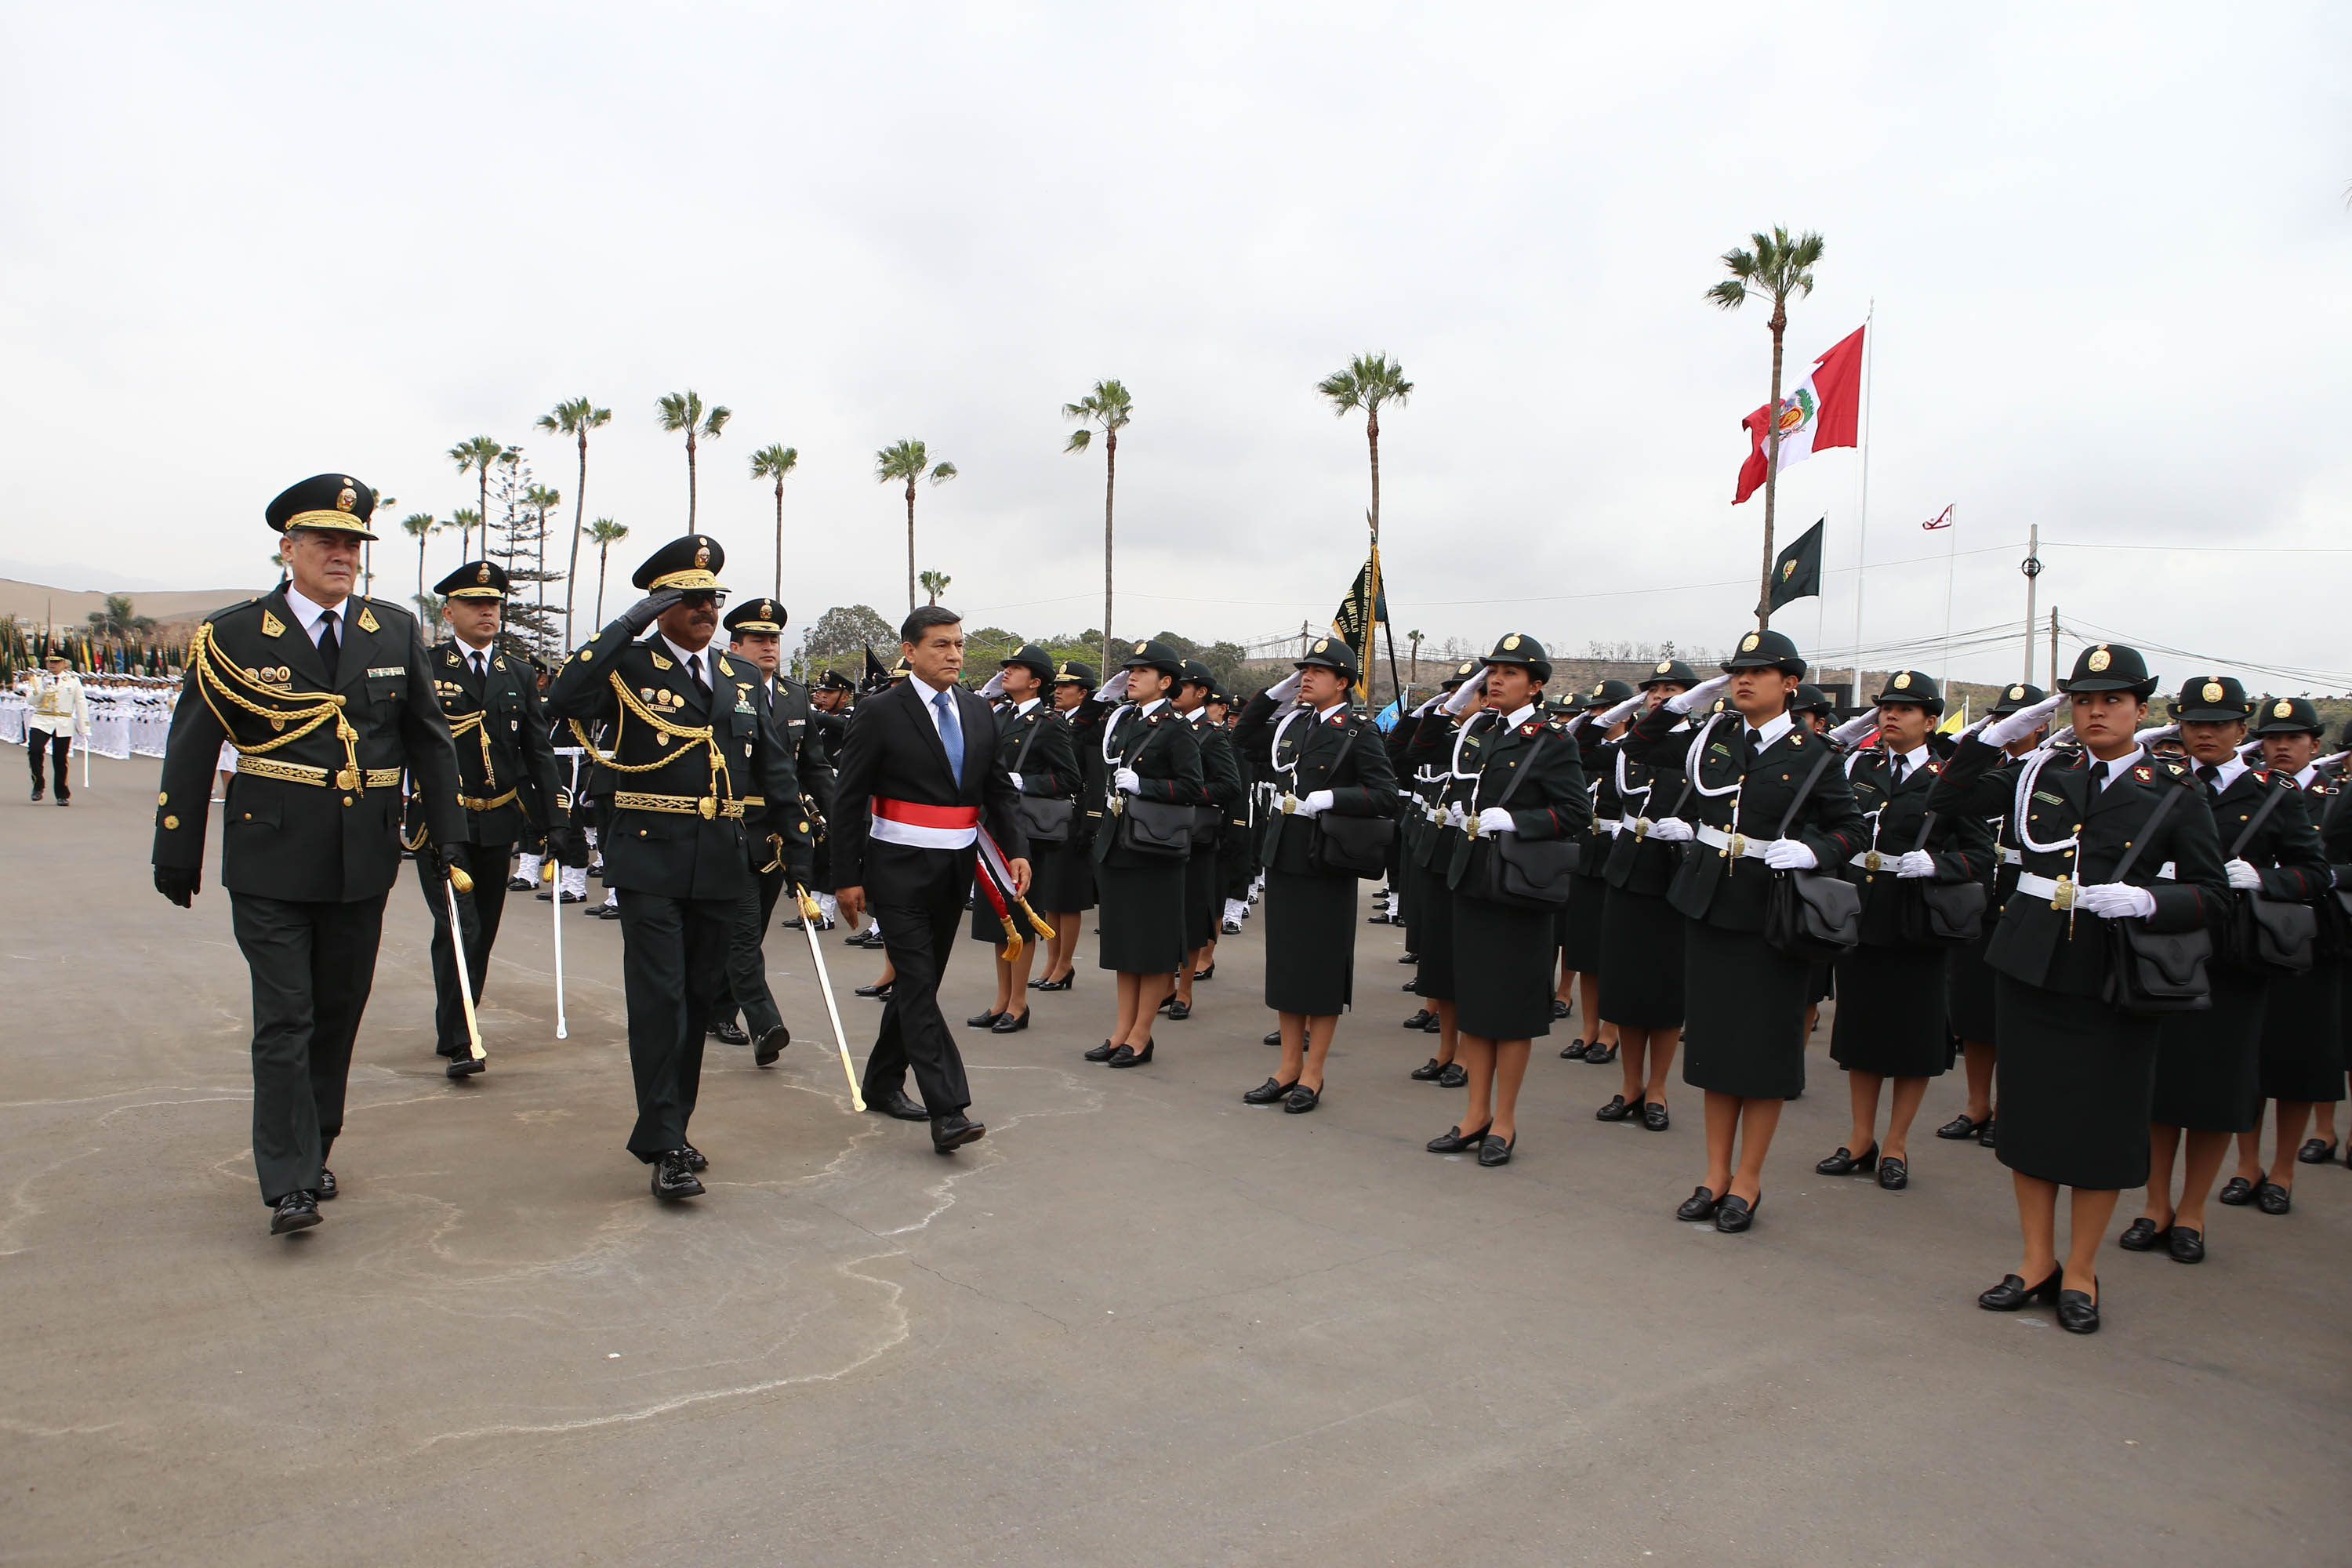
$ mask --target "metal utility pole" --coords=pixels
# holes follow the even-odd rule
[[[2042,565],[2038,556],[2038,523],[2030,526],[2028,552],[2020,568],[2026,580],[2027,595],[2025,623],[2023,680],[2031,684],[2034,658],[2033,643],[2037,624],[2035,606],[2037,581]]]
[[[2056,671],[2058,665],[2059,616],[2058,607],[2053,604],[2050,613],[2049,634],[2050,680],[2051,689],[2055,690],[2058,685]]]

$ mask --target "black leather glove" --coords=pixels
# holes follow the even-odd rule
[[[548,856],[560,865],[568,867],[586,864],[585,845],[580,829],[567,826],[550,826],[545,836]]]
[[[184,909],[192,907],[193,900],[200,889],[200,871],[194,868],[178,868],[158,865],[153,868],[154,885],[159,892],[173,903]]]
[[[668,588],[656,591],[622,612],[614,624],[625,626],[629,637],[634,638],[655,622],[664,611],[680,602],[683,596],[679,589]]]
[[[437,874],[444,882],[451,881],[451,873],[460,866],[460,858],[457,849],[452,847],[434,846],[431,851],[434,865]]]

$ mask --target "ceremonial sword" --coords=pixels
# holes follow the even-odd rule
[[[463,868],[453,864],[445,881],[445,896],[447,906],[451,943],[460,984],[461,1006],[468,1035],[470,1058],[478,1061],[485,1059],[485,1055],[471,993],[470,978],[464,949],[464,937],[457,897],[460,890],[470,892],[473,887],[472,879]]]
[[[796,884],[793,889],[802,923],[820,980],[820,987],[834,1031],[855,1111],[863,1112],[866,1108],[851,1059],[844,1028],[817,934],[817,925],[823,915],[821,908],[804,888]]]

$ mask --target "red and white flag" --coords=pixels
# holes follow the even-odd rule
[[[1777,416],[1780,429],[1779,467],[1782,470],[1823,448],[1856,446],[1865,328],[1858,330],[1818,358],[1804,380],[1783,398]],[[1751,437],[1751,453],[1740,469],[1734,505],[1743,502],[1765,483],[1767,470],[1768,410],[1761,406],[1742,420]]]
[[[1944,510],[1921,525],[1923,530],[1935,531],[1952,527],[1955,521],[1953,517],[1954,506],[1949,504]]]

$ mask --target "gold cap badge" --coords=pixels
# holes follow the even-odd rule
[[[2093,673],[2102,672],[2107,669],[2112,662],[2112,657],[2106,646],[2101,646],[2093,649],[2086,661],[2086,668]]]
[[[709,568],[710,552],[707,541],[698,538],[698,547],[695,557],[694,563],[697,568]]]
[[[490,569],[488,563],[483,563],[478,568],[476,578],[477,584],[487,584],[490,580]]]
[[[1506,651],[1511,651],[1517,648],[1521,640],[1517,634],[1512,634],[1506,637],[1501,645],[1502,648]]]
[[[357,499],[355,489],[350,480],[346,479],[336,498],[334,505],[338,510],[348,512],[353,510]]]
[[[2281,699],[2274,705],[2273,711],[2274,717],[2286,718],[2293,716],[2293,705],[2289,700]]]
[[[1662,660],[1656,666],[1654,673],[1663,675],[1672,673],[1672,660]]]
[[[1899,672],[1892,683],[1893,689],[1907,689],[1911,683],[1910,672]]]
[[[1147,652],[1147,644],[1143,642],[1137,642],[1133,647],[1133,652],[1139,655]]]
[[[1760,640],[1759,634],[1750,633],[1746,636],[1741,644],[1741,652],[1753,651],[1759,647]]]
[[[1311,651],[1320,653],[1327,651],[1329,646],[1329,639],[1325,638],[1317,640]]]
[[[2026,693],[2023,685],[2013,685],[2007,693],[2009,700],[2021,700]]]
[[[2209,703],[2217,703],[2222,700],[2225,695],[2225,689],[2219,681],[2210,679],[2201,687],[2201,696],[2203,700]]]

